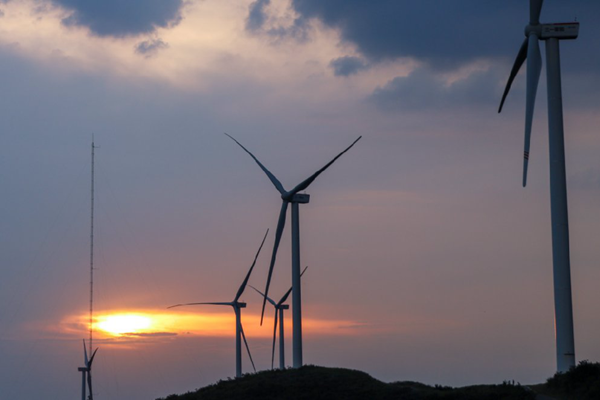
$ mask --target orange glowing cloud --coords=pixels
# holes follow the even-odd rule
[[[235,316],[233,312],[212,313],[184,311],[166,312],[162,310],[120,310],[116,311],[99,311],[93,320],[94,336],[98,339],[125,338],[160,336],[193,335],[198,336],[225,336],[229,337],[235,335]],[[332,320],[324,320],[305,318],[303,322],[303,327],[306,334],[329,335],[340,335],[357,334],[359,330],[364,331],[362,325],[354,321]],[[249,335],[256,337],[272,337],[272,321],[267,319],[261,328],[258,315],[248,313],[243,316],[244,331]],[[67,316],[61,323],[63,333],[73,334],[87,330],[89,326],[88,315]],[[291,315],[286,320],[286,329],[291,327]]]

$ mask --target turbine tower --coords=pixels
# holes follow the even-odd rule
[[[272,349],[272,358],[271,369],[274,369],[274,358],[276,338],[277,334],[278,322],[279,320],[279,361],[281,370],[285,369],[285,357],[284,334],[284,310],[289,309],[289,305],[283,304],[286,301],[293,289],[292,286],[277,303],[269,297],[251,285],[248,285],[266,299],[269,303],[273,305],[275,310]],[[308,267],[305,267],[300,276],[302,276]]]
[[[521,47],[510,74],[498,112],[501,112],[505,100],[514,79],[523,63],[527,59],[527,83],[523,179],[523,186],[526,186],[531,132],[535,100],[542,64],[539,41],[544,40],[546,44],[549,138],[552,242],[554,286],[557,368],[558,372],[565,372],[575,365],[575,359],[569,249],[568,213],[565,161],[560,64],[559,40],[576,39],[579,32],[579,23],[540,24],[539,20],[543,0],[530,0],[530,21],[525,30],[526,38]]]
[[[299,194],[299,192],[306,190],[315,179],[340,157],[356,144],[360,140],[362,136],[358,138],[349,146],[323,167],[289,191],[286,191],[278,179],[268,170],[264,166],[255,156],[233,137],[225,133],[230,138],[240,146],[243,150],[249,154],[263,171],[281,195],[282,202],[276,231],[276,235],[264,295],[261,314],[261,326],[264,316],[264,312],[269,288],[278,249],[285,223],[288,205],[292,203],[292,283],[293,291],[292,296],[293,338],[293,367],[298,368],[303,365],[302,354],[302,335],[300,261],[299,205],[308,203],[310,199],[309,194]]]
[[[250,351],[243,328],[241,320],[241,309],[246,307],[246,303],[238,301],[246,287],[251,274],[269,231],[268,229],[257,252],[253,262],[244,280],[240,286],[232,302],[209,302],[191,303],[179,304],[168,307],[169,309],[182,306],[199,305],[231,306],[235,312],[236,320],[236,378],[242,377],[242,361],[241,338],[243,338],[246,349],[255,373],[256,370]]]

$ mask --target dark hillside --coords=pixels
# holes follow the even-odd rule
[[[521,400],[535,399],[535,394],[524,387],[509,384],[493,385],[482,385],[459,388],[454,388],[437,386],[433,387],[413,382],[397,382],[388,384],[377,380],[363,372],[339,368],[330,368],[311,366],[307,366],[297,369],[267,371],[246,375],[242,378],[223,381],[183,395],[172,395],[160,400],[272,400],[280,399],[293,400],[316,400],[320,399],[335,400],[362,400],[366,399],[377,400],[390,400],[394,399],[413,400],[429,399],[434,400],[477,400],[481,399],[494,400]]]

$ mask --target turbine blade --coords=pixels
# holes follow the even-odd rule
[[[218,305],[233,306],[233,303],[229,302],[201,302],[199,303],[189,303],[179,304],[167,307],[167,309],[184,306],[199,305]]]
[[[539,24],[539,20],[543,3],[543,0],[530,0],[530,23],[531,25],[535,25]]]
[[[269,231],[269,229],[268,228],[259,248],[256,254],[253,262],[242,284],[239,288],[235,298],[233,301],[233,303],[237,302],[240,297],[243,293],[248,282],[249,278],[256,263],[258,257],[260,253],[265,241]]]
[[[263,171],[265,173],[276,188],[282,195],[285,193],[285,190],[280,182],[258,159],[248,150],[239,142],[229,134],[225,133],[225,135],[232,139],[235,142],[246,152],[250,155]]]
[[[261,314],[261,321],[260,325],[262,326],[267,297],[274,266],[275,264],[277,253],[285,223],[287,211],[288,203],[287,201],[283,201],[276,230],[276,234],[274,244],[271,260],[269,268],[265,291],[264,290],[264,295]]]
[[[526,107],[525,135],[524,152],[523,177],[523,187],[526,187],[530,144],[533,116],[537,90],[541,72],[542,62],[538,38],[535,34],[530,34],[529,39],[527,62],[527,84]]]
[[[308,178],[299,184],[293,189],[289,192],[292,196],[299,192],[304,190],[324,171],[340,157],[356,144],[363,136],[359,136],[353,143],[340,153],[332,160],[323,167]]]
[[[267,302],[268,301],[274,306],[276,306],[276,304],[270,297],[266,296],[260,291],[258,289],[251,285],[247,285],[250,287],[260,294],[262,296],[267,298]]]
[[[91,370],[88,370],[87,373],[87,379],[89,394],[88,398],[89,400],[93,400],[92,381]]]
[[[279,306],[285,302],[292,291],[293,288],[291,286],[290,288],[284,295],[277,304],[277,306]],[[302,277],[302,276],[308,267],[307,265],[302,272],[300,276]]]
[[[272,347],[272,356],[271,369],[275,368],[274,367],[274,357],[276,341],[277,326],[278,320],[278,310],[277,308],[275,309],[274,324],[273,336]]]
[[[249,347],[247,341],[243,328],[243,326],[240,321],[240,328],[241,332],[249,358],[253,367],[254,372],[256,372],[255,364],[254,364]]]
[[[285,302],[289,296],[293,289],[291,286],[289,289],[280,300],[277,305],[279,306]]]
[[[85,339],[83,339],[84,358],[84,360],[86,369],[87,368],[89,363],[88,358],[87,352],[86,348]]]
[[[96,348],[92,354],[89,360],[88,366],[87,366],[89,370],[91,370],[92,364],[97,351],[98,351],[98,348]]]
[[[509,76],[509,78],[503,94],[501,102],[498,111],[499,114],[502,111],[503,105],[512,85],[513,82],[520,69],[524,62],[527,57],[528,49],[528,39],[526,38],[523,43],[518,53]]]

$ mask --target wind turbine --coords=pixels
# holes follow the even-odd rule
[[[292,286],[277,303],[269,297],[251,285],[248,285],[266,299],[270,303],[274,306],[275,313],[274,318],[274,324],[272,348],[272,362],[271,367],[273,370],[276,337],[278,324],[278,317],[279,319],[279,355],[280,369],[285,369],[284,330],[284,310],[289,309],[289,305],[284,304],[293,289]],[[308,267],[305,267],[300,276],[302,276]]]
[[[240,336],[242,337],[255,373],[256,370],[250,351],[243,328],[241,320],[241,309],[246,307],[246,303],[238,301],[243,293],[247,284],[269,231],[268,229],[257,252],[253,262],[244,280],[238,290],[232,302],[209,302],[191,303],[179,304],[168,307],[169,309],[182,306],[197,305],[206,305],[231,306],[235,312],[236,320],[236,377],[238,378],[242,376],[242,363],[241,340]]]
[[[557,371],[564,372],[575,365],[573,321],[570,270],[568,217],[562,103],[559,44],[559,40],[576,39],[579,32],[579,23],[540,24],[539,20],[543,0],[530,0],[530,21],[525,30],[526,38],[521,47],[510,74],[498,112],[501,112],[505,100],[514,79],[523,63],[527,59],[527,81],[523,186],[526,186],[531,131],[536,94],[542,65],[539,40],[544,40],[546,44],[549,137],[552,238],[555,309],[556,346],[557,356]]]
[[[246,152],[250,155],[263,171],[281,195],[282,202],[276,231],[276,235],[266,285],[261,314],[261,326],[264,316],[265,306],[277,252],[285,224],[288,205],[292,203],[292,281],[293,293],[292,297],[293,315],[293,367],[298,368],[303,365],[302,356],[302,335],[300,263],[300,244],[299,221],[299,204],[307,204],[311,197],[307,194],[299,194],[300,191],[304,191],[316,178],[340,157],[356,144],[360,140],[362,136],[358,138],[349,146],[323,167],[289,191],[286,191],[278,179],[268,170],[264,166],[255,156],[233,137],[225,133],[230,138],[235,142]]]
[[[87,386],[89,389],[89,395],[88,400],[93,400],[92,381],[91,371],[94,358],[98,348],[96,348],[89,359],[88,358],[87,350],[86,349],[85,340],[83,340],[84,358],[84,363],[85,367],[78,368],[78,371],[82,373],[82,400],[86,400],[86,379],[87,381]]]

